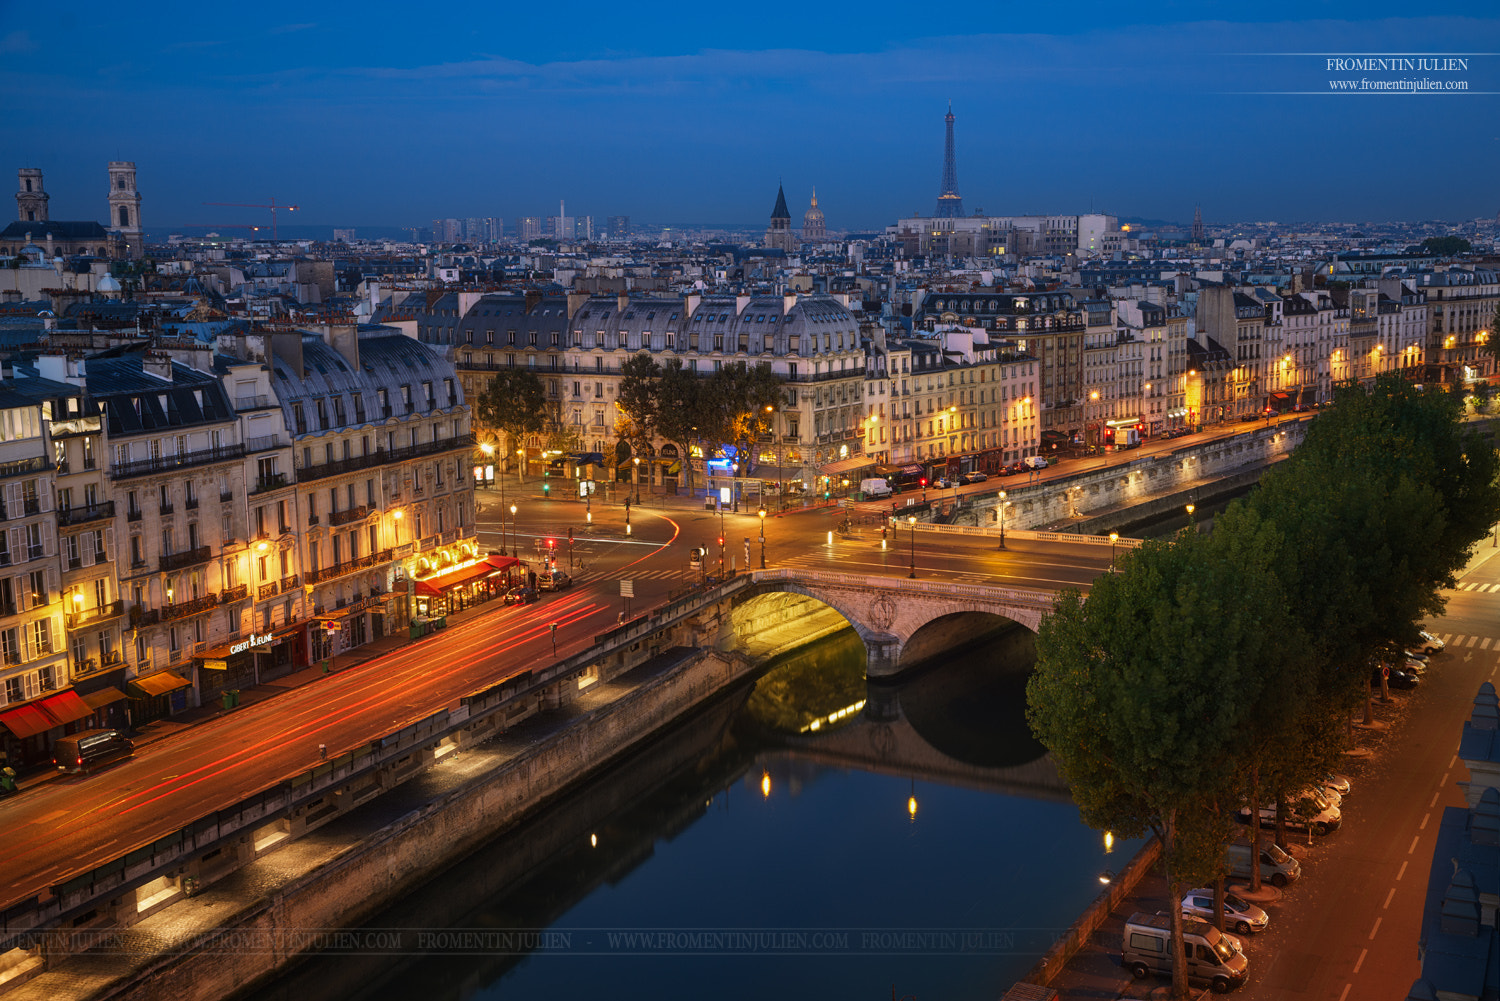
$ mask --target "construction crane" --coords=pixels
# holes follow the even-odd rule
[[[202,204],[210,206],[229,207],[244,207],[264,209],[269,209],[271,214],[273,237],[273,241],[278,241],[277,224],[277,211],[283,209],[289,212],[297,211],[300,207],[296,205],[278,205],[273,196],[267,204],[229,203],[219,203],[207,202]]]

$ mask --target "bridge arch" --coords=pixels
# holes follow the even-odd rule
[[[810,623],[812,635],[804,635],[802,642],[847,624],[853,627],[866,646],[868,678],[894,677],[903,667],[903,651],[919,630],[936,620],[966,613],[1011,621],[1037,631],[1043,614],[1053,606],[1052,593],[931,581],[789,569],[753,572],[751,585],[736,594],[730,616],[733,627],[730,642],[756,641],[753,635],[768,627],[789,625],[799,616],[828,609],[842,621],[835,623],[824,611],[821,623]],[[777,594],[797,596],[793,598],[773,598]]]

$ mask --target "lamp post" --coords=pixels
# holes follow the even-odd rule
[[[516,557],[519,557],[518,545],[516,535],[516,522],[517,506],[512,503],[509,508],[511,516],[511,532],[512,548],[517,549]]]
[[[1188,520],[1188,528],[1191,530],[1195,530],[1195,524],[1193,520],[1195,505],[1191,503],[1186,505],[1186,512]]]
[[[1007,495],[1006,491],[1002,490],[998,493],[999,507],[1000,535],[999,550],[1006,550],[1005,537],[1005,508],[1007,505]]]
[[[485,443],[480,446],[480,449],[486,458],[487,463],[492,462],[495,450],[493,444]]]
[[[639,501],[639,477],[640,457],[633,457],[632,482],[632,491],[637,502]]]
[[[1109,536],[1111,543],[1111,569],[1113,569],[1115,562],[1116,547],[1119,537],[1118,532],[1111,532]]]
[[[766,569],[766,564],[765,547],[766,543],[765,532],[765,521],[767,514],[766,508],[762,505],[758,511],[758,516],[760,520],[760,533],[759,537],[760,549],[760,569]]]
[[[916,579],[915,564],[915,533],[916,517],[913,515],[908,518],[911,535],[911,566],[909,578]]]

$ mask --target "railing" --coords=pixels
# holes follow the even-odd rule
[[[4,479],[46,472],[52,467],[48,459],[42,456],[35,456],[30,458],[0,463],[0,479]]]
[[[184,506],[186,510],[197,510],[199,506],[199,501],[197,497],[188,497],[185,501]]]
[[[284,447],[279,435],[250,437],[245,443],[245,450],[247,454]]]
[[[196,564],[208,562],[212,557],[211,547],[203,546],[180,553],[164,555],[159,559],[159,570],[165,572]]]
[[[236,443],[177,455],[158,457],[113,464],[109,475],[113,480],[153,474],[177,469],[227,461],[244,457],[244,447]]]
[[[235,402],[235,411],[244,411],[258,409],[265,409],[277,406],[277,402],[274,398],[267,396],[252,396],[248,397],[236,397]]]
[[[38,545],[27,546],[27,556],[28,560],[34,560],[41,559],[44,554],[43,546]]]
[[[792,568],[753,571],[748,575],[756,582],[795,581],[810,585],[819,583],[862,589],[913,591],[957,597],[988,599],[1049,609],[1055,606],[1056,596],[1055,592],[980,585],[958,584],[924,580],[913,582],[903,576],[889,577],[803,570]]]
[[[308,518],[308,524],[310,527],[318,525],[320,520],[318,514],[310,514]]]
[[[369,512],[368,507],[364,505],[329,514],[329,525],[338,526],[361,520],[367,516]]]
[[[36,515],[41,512],[39,498],[32,497],[23,499],[23,513],[25,516]]]
[[[248,596],[248,584],[240,584],[220,592],[219,599],[221,604],[225,604],[244,599]]]
[[[233,495],[232,491],[220,492],[220,499],[221,503],[229,503],[233,501]]]
[[[292,575],[285,578],[280,581],[280,590],[284,593],[294,589],[299,585],[299,579],[297,575]]]
[[[310,570],[305,575],[305,583],[310,586],[390,561],[393,553],[390,549],[384,550],[317,570]]]
[[[146,609],[137,604],[130,607],[129,618],[132,626],[148,626],[156,624],[160,619],[160,612],[156,609]]]
[[[127,511],[127,522],[139,522],[142,517],[142,511],[139,509],[136,509]]]
[[[257,600],[265,600],[272,597],[275,597],[278,592],[278,583],[273,581],[259,586],[257,593]]]
[[[254,494],[278,489],[287,486],[287,474],[278,472],[267,476],[261,476],[257,478]]]
[[[159,515],[164,516],[170,515],[174,513],[174,506],[171,504],[161,504],[159,507]]]
[[[97,607],[70,613],[66,616],[68,629],[74,629],[104,621],[117,617],[124,612],[124,600],[117,600]]]
[[[378,449],[371,454],[295,469],[298,483],[360,470],[376,466],[392,464],[437,453],[475,447],[475,438],[471,433],[437,439],[433,441],[390,450]]]
[[[160,609],[161,621],[172,621],[208,610],[216,606],[220,602],[217,595],[206,595],[201,597],[181,603],[167,605]]]

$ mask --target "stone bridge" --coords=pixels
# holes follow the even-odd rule
[[[732,635],[722,635],[721,644],[763,658],[851,625],[866,645],[868,678],[887,678],[924,659],[1013,623],[1035,631],[1056,600],[1054,592],[951,583],[906,578],[845,574],[788,568],[757,571],[733,594]]]

